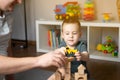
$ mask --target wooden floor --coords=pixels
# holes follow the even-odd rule
[[[95,80],[120,80],[120,63],[116,62],[112,62],[99,60],[90,59],[90,61],[88,61],[88,69],[90,73],[91,78]],[[36,47],[34,46],[27,46],[29,47],[24,49],[17,47],[13,47],[13,56],[16,57],[22,57],[33,56],[37,56],[43,54],[41,53],[36,53]]]

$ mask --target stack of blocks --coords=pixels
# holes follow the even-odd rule
[[[65,77],[66,78],[62,79],[62,76],[60,72],[58,71],[56,71],[55,76],[55,80],[87,80],[87,74],[85,73],[84,72],[86,68],[81,64],[78,68],[78,72],[77,72],[74,74],[74,78],[72,78],[73,76],[71,76],[71,70],[70,72],[71,68],[71,62],[68,62],[65,68],[66,72]]]
[[[70,67],[71,63],[69,61],[65,67],[66,72],[64,80],[71,80],[71,70],[70,72],[71,66]],[[60,72],[58,71],[56,71],[55,74],[55,80],[62,80],[62,76]]]

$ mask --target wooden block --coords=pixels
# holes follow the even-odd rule
[[[60,72],[58,71],[56,71],[55,74],[55,80],[62,80],[62,76]]]
[[[65,67],[65,74],[66,72],[64,80],[70,80],[71,78],[71,62],[68,62],[66,66]]]
[[[68,62],[65,66],[65,68],[71,68],[71,62]]]
[[[85,66],[81,64],[81,65],[78,66],[78,73],[80,74],[84,74],[84,70],[87,68],[83,67]]]
[[[87,80],[87,74],[81,74],[75,73],[75,80]]]
[[[66,74],[64,80],[71,80],[71,76],[68,74]]]

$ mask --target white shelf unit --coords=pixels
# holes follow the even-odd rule
[[[120,23],[114,22],[109,23],[95,22],[87,22],[81,21],[82,31],[82,35],[81,39],[84,40],[88,41],[87,42],[87,48],[90,55],[90,58],[104,60],[113,61],[120,62]],[[48,52],[54,49],[54,48],[49,47],[47,41],[47,33],[48,29],[55,28],[56,28],[56,27],[61,29],[61,27],[62,21],[52,21],[40,20],[36,20],[36,44],[37,52]],[[103,54],[103,52],[97,51],[96,48],[97,44],[105,42],[105,36],[109,36],[108,35],[112,36],[113,39],[118,47],[118,56],[116,57],[114,57],[110,54]]]

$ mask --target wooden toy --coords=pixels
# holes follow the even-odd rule
[[[86,68],[81,64],[78,68],[78,72],[75,73],[75,80],[87,80],[87,75],[88,74],[84,73],[84,71]]]
[[[62,77],[60,72],[58,71],[56,71],[55,74],[55,80],[62,80]]]
[[[95,11],[93,2],[91,0],[87,0],[84,5],[83,14],[83,20],[90,21],[95,19]]]
[[[120,21],[120,0],[117,0],[116,5],[117,5],[118,15]]]
[[[70,63],[69,61],[65,67],[65,71],[66,69],[65,73],[66,72],[64,80],[71,80],[71,70],[70,72],[71,68],[71,62]]]
[[[71,68],[71,65],[70,67],[71,63],[72,62],[68,62],[65,68],[66,72],[64,79],[62,77],[60,72],[58,71],[55,72],[55,78],[48,79],[51,80],[87,80],[87,75],[84,71],[86,68],[81,64],[78,68],[78,72],[75,73],[74,76],[71,76],[71,70],[70,72]]]
[[[62,4],[56,5],[55,11],[54,9],[56,15],[55,16],[56,20],[70,19],[68,18],[72,17],[80,18],[81,13],[80,15],[80,7],[78,3],[79,2],[66,2],[65,4],[61,5]]]

